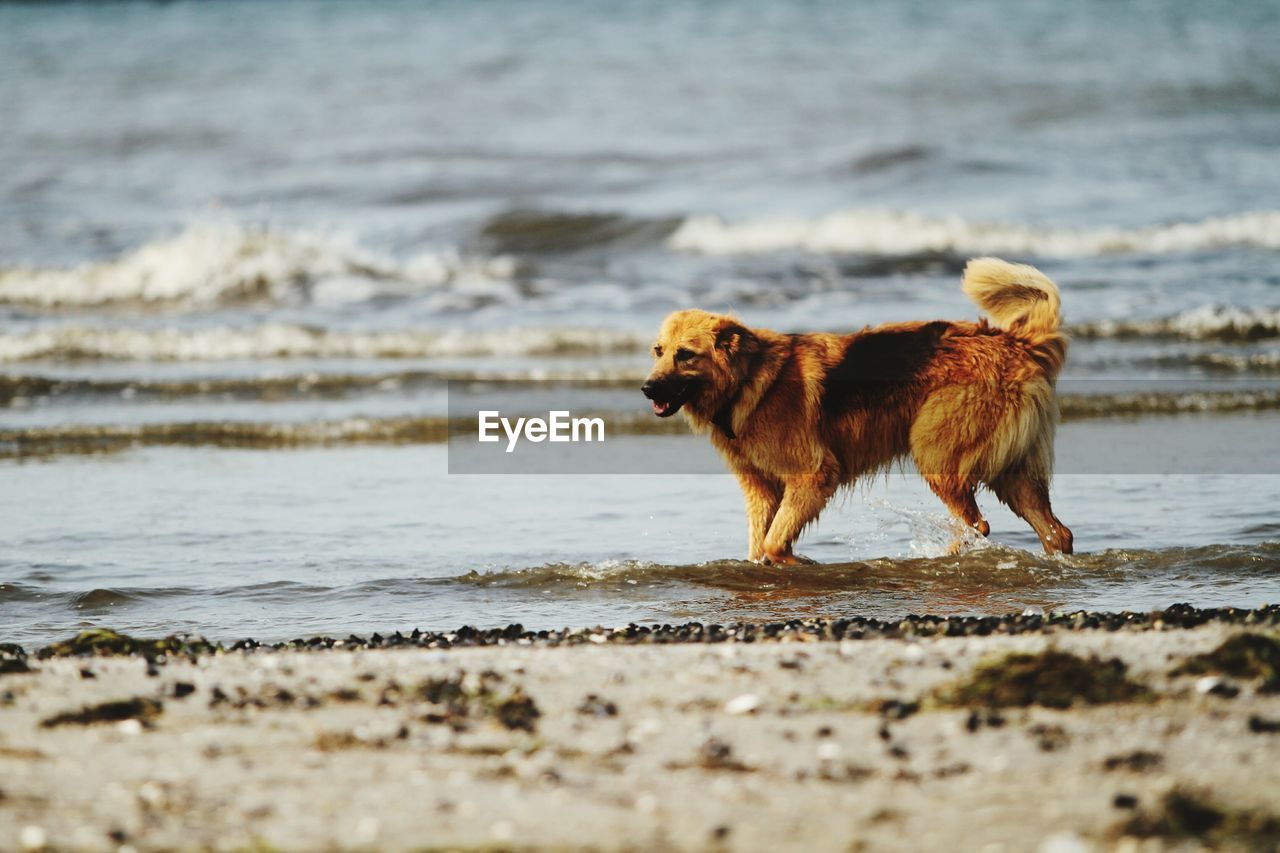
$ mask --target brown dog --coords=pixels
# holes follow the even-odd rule
[[[1065,358],[1066,338],[1061,332],[1057,286],[1035,268],[983,257],[969,262],[962,288],[992,320],[975,323],[940,321],[886,325],[850,334],[785,334],[745,327],[730,317],[694,310],[675,312],[665,320],[653,349],[655,367],[641,389],[660,418],[683,410],[694,429],[706,432],[741,484],[746,499],[750,559],[782,565],[803,561],[792,552],[794,540],[817,517],[837,489],[909,455],[929,485],[955,516],[984,536],[990,530],[975,501],[976,486],[984,485],[1036,530],[1046,552],[1072,553],[1072,534],[1052,513],[1049,496],[1057,406],[1053,385]]]

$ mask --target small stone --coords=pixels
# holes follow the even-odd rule
[[[157,808],[163,806],[166,799],[165,793],[162,787],[154,781],[147,781],[140,786],[137,793],[140,800],[150,807]]]
[[[1093,849],[1083,838],[1074,832],[1066,831],[1049,836],[1042,841],[1038,849],[1040,853],[1087,853]]]
[[[1214,676],[1205,676],[1195,681],[1195,690],[1202,695],[1213,695],[1221,698],[1232,699],[1239,695],[1239,688],[1224,679]]]
[[[358,845],[369,845],[376,839],[381,828],[380,822],[377,818],[370,816],[365,816],[358,821],[355,828],[352,840]]]
[[[724,707],[724,711],[731,715],[740,715],[752,713],[758,709],[761,704],[761,700],[759,696],[755,694],[742,694],[727,702]]]
[[[841,749],[838,743],[829,741],[820,744],[817,750],[817,757],[821,760],[834,760],[840,757],[841,753]]]
[[[1250,732],[1260,734],[1271,734],[1280,733],[1280,720],[1269,720],[1257,715],[1251,715],[1248,721],[1248,727]]]
[[[1116,795],[1113,800],[1113,807],[1120,809],[1135,809],[1138,804],[1138,799],[1135,795],[1121,793]]]
[[[43,849],[47,844],[48,840],[46,831],[42,827],[34,825],[28,825],[21,830],[19,837],[19,843],[23,849],[31,851]]]

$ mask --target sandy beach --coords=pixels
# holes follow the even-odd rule
[[[1073,850],[1180,848],[1273,849],[1280,838],[1280,706],[1276,609],[1257,611],[1195,611],[1127,617],[1055,616],[849,625],[816,621],[750,627],[588,630],[540,636],[513,629],[402,638],[402,648],[370,648],[370,638],[314,644],[327,650],[257,648],[212,653],[198,645],[117,656],[125,641],[106,635],[29,654],[7,648],[0,686],[0,848],[65,849],[856,849]]]

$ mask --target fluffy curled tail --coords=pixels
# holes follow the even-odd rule
[[[1014,264],[992,257],[971,259],[964,270],[962,288],[996,326],[1028,341],[1051,378],[1056,377],[1065,358],[1067,338],[1060,330],[1060,298],[1057,286],[1047,277],[1033,266]]]

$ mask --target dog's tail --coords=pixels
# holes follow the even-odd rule
[[[1032,266],[1014,264],[992,257],[971,259],[964,270],[962,286],[964,291],[990,318],[996,326],[1028,341],[1051,379],[1056,377],[1065,358],[1068,337],[1060,331],[1060,298],[1058,288],[1049,278]]]

